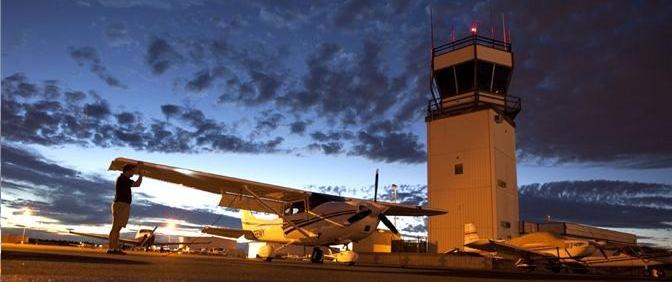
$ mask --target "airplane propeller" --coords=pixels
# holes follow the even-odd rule
[[[145,245],[154,234],[158,227],[158,226],[159,225],[155,226],[153,230],[151,231],[150,235],[145,235],[143,239],[139,245],[141,246],[145,246]]]
[[[390,220],[382,213],[381,212],[378,216],[380,221],[392,232],[395,234],[399,234],[398,230],[396,228]],[[374,191],[374,202],[377,202],[377,197],[379,178],[379,171],[377,168],[375,176]]]
[[[350,223],[352,224],[371,215],[374,212],[370,208],[366,207],[362,207],[359,212],[358,212],[346,220]],[[398,230],[393,224],[383,213],[379,213],[378,216],[379,220],[392,232],[395,234],[399,234]],[[377,169],[376,171],[374,189],[374,197],[373,201],[377,203],[377,197],[379,174]],[[378,206],[375,203],[374,206]]]
[[[396,228],[390,220],[382,213],[380,215],[379,213],[379,218],[388,229],[395,234],[399,234],[398,230]]]

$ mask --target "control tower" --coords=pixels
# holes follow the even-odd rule
[[[513,54],[509,43],[482,36],[473,28],[470,36],[432,48],[432,98],[429,102],[426,119],[428,149],[428,190],[429,206],[448,210],[447,214],[429,218],[429,241],[437,244],[438,253],[457,248],[464,249],[465,232],[473,232],[474,228],[480,238],[507,239],[517,236],[519,217],[515,146],[515,118],[521,109],[520,98],[508,95],[508,88],[513,68]]]

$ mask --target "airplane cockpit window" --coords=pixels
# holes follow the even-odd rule
[[[287,215],[292,215],[301,213],[305,212],[305,206],[304,201],[298,201],[300,202],[296,202],[292,203],[285,208],[284,214]]]

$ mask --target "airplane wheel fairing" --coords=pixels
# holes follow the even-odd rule
[[[357,261],[358,257],[357,253],[353,251],[342,251],[338,253],[337,253],[335,257],[335,261],[341,263],[346,263],[353,264]]]
[[[260,246],[257,256],[259,257],[266,260],[266,261],[270,261],[272,259],[273,255],[273,251],[274,251],[273,247],[267,244],[261,247]]]

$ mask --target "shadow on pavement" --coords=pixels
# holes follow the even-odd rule
[[[118,258],[113,258],[89,256],[67,255],[62,254],[44,253],[24,252],[6,251],[2,251],[1,256],[1,260],[18,260],[41,261],[45,261],[81,263],[111,264],[135,264],[139,265],[150,264],[146,262],[130,260]]]

